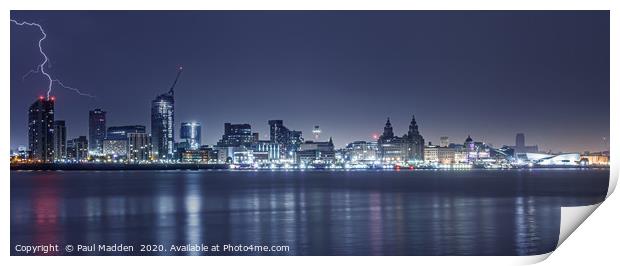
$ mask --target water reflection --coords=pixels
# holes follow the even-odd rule
[[[219,253],[223,255],[525,255],[547,253],[555,248],[559,227],[559,206],[590,204],[601,201],[606,193],[609,171],[475,172],[340,172],[231,172],[185,171],[135,172],[11,172],[11,244],[123,244],[128,245],[155,244],[172,245],[199,244],[290,245],[290,251],[285,253],[253,252]],[[198,251],[174,252],[168,251],[149,255],[205,255]],[[128,254],[95,252],[88,255]]]

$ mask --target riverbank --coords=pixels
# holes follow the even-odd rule
[[[520,169],[547,169],[551,168],[564,169],[609,169],[609,166],[599,166],[595,165],[589,166],[542,166],[522,167],[506,168],[462,167],[444,168],[446,167],[431,167],[427,166],[421,167],[400,167],[396,166],[392,168],[385,168],[381,167],[353,169],[343,168],[303,168],[303,169],[291,167],[292,168],[277,168],[273,169],[267,168],[238,167],[232,167],[228,164],[183,164],[179,163],[175,164],[119,164],[97,163],[89,163],[77,164],[65,163],[60,164],[52,163],[41,163],[39,164],[10,164],[10,170],[62,170],[64,171],[79,170],[105,171],[112,170],[202,170],[281,170],[297,171],[328,170],[396,170],[457,170],[480,169],[497,170]]]
[[[225,164],[115,164],[95,163],[73,164],[68,164],[43,163],[39,164],[10,164],[10,170],[68,170],[66,171],[75,170],[91,170],[95,171],[100,170],[190,170],[213,169],[230,169],[229,165]]]

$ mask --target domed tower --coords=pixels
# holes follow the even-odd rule
[[[424,139],[421,135],[419,131],[417,123],[413,114],[412,119],[410,123],[408,133],[406,137],[408,144],[408,159],[411,161],[424,161]]]
[[[415,117],[413,114],[411,122],[409,126],[409,128],[408,135],[412,136],[416,135],[420,135],[419,132],[417,123],[415,119]]]
[[[393,130],[391,124],[389,117],[387,119],[386,125],[385,123],[384,131],[381,137],[384,138],[393,138],[394,136]]]
[[[465,139],[464,145],[465,149],[467,149],[469,151],[473,151],[474,149],[474,144],[472,139],[469,134],[466,140]]]

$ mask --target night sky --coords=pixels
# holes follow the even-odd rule
[[[282,119],[288,128],[303,131],[305,139],[312,139],[311,129],[320,124],[324,141],[332,135],[337,148],[355,140],[370,140],[372,135],[381,133],[386,117],[390,116],[396,135],[405,134],[413,113],[426,141],[438,143],[440,136],[449,136],[451,142],[462,143],[467,136],[498,146],[514,144],[516,132],[525,132],[527,144],[537,144],[545,151],[593,151],[608,150],[610,108],[609,11],[504,11],[500,12],[362,11],[105,11],[93,12],[71,11],[12,11],[11,19],[41,23],[49,37],[42,43],[51,61],[47,71],[67,85],[95,95],[94,99],[78,95],[66,89],[55,87],[57,120],[66,120],[68,138],[88,134],[88,110],[99,107],[108,111],[108,126],[139,124],[150,127],[150,105],[155,96],[168,90],[180,64],[185,68],[175,91],[177,140],[181,121],[196,121],[203,124],[203,144],[213,145],[222,135],[224,122],[249,123],[262,139],[268,139],[268,119]],[[36,28],[11,25],[11,148],[27,144],[27,108],[38,96],[45,94],[47,82],[40,74],[21,78],[43,60],[36,44],[41,35]]]

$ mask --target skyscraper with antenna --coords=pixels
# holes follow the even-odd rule
[[[174,144],[175,140],[174,127],[174,89],[184,68],[179,67],[175,79],[170,88],[169,91],[156,97],[152,102],[151,115],[151,128],[152,150],[152,158],[155,160],[169,160],[174,159]]]

